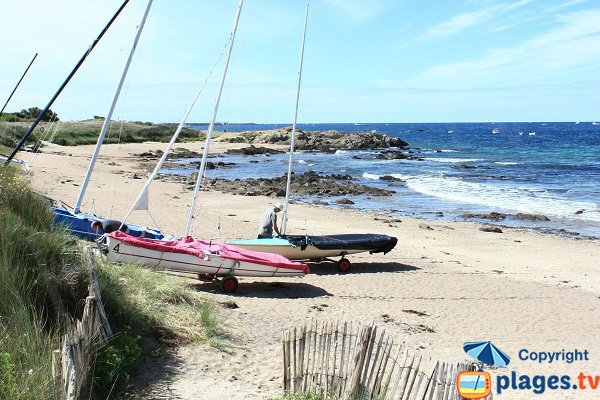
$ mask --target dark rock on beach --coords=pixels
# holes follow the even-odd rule
[[[351,200],[346,198],[342,198],[335,201],[336,204],[340,204],[347,205],[355,204],[355,202]]]
[[[249,155],[266,154],[270,154],[285,153],[285,151],[278,150],[272,149],[265,147],[256,147],[253,145],[249,145],[251,146],[239,149],[230,149],[225,152],[228,154],[236,154]]]
[[[188,149],[179,147],[172,149],[169,158],[172,159],[195,158],[202,157],[202,154]],[[134,156],[143,158],[148,159],[159,159],[164,153],[162,150],[158,149],[154,151],[150,150],[142,153],[134,154]]]
[[[498,227],[494,226],[483,226],[479,228],[480,231],[494,233],[503,233],[502,229]]]
[[[219,161],[215,162],[207,161],[205,166],[206,170],[211,170],[221,168],[230,168],[236,165],[236,163]],[[200,162],[196,162],[191,164],[195,166],[198,167],[202,164]]]
[[[456,166],[451,166],[452,169],[459,170],[475,169],[479,167],[472,165],[458,165]]]
[[[394,177],[394,176],[389,175],[386,175],[379,177],[379,180],[390,181],[400,181],[405,182],[402,179]]]
[[[479,219],[502,220],[507,218],[511,219],[533,221],[545,222],[550,220],[547,216],[539,214],[529,214],[523,213],[511,214],[507,214],[492,212],[487,214],[469,213],[462,214],[462,218],[475,219]]]
[[[473,219],[481,219],[500,220],[507,218],[507,214],[505,214],[494,212],[492,212],[487,214],[469,213],[462,214],[463,219],[464,218]]]
[[[351,182],[352,178],[347,175],[320,175],[313,171],[308,171],[303,174],[292,174],[291,189],[292,193],[299,196],[315,195],[318,196],[351,196],[356,195],[387,196],[393,194],[394,191],[371,187]],[[284,197],[287,177],[284,175],[276,178],[261,178],[257,179],[251,178],[242,180],[237,178],[235,181],[220,179],[208,179],[206,185],[207,189],[249,196],[263,195],[273,197]],[[189,181],[190,183],[194,181],[193,175]]]
[[[377,159],[395,160],[400,159],[407,159],[410,157],[399,151],[382,151],[384,152],[380,152],[377,156]]]

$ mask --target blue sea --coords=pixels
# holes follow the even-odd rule
[[[374,210],[401,216],[421,217],[432,220],[464,220],[461,214],[499,212],[508,214],[525,213],[546,215],[550,222],[532,222],[508,219],[498,222],[504,225],[531,228],[571,235],[600,236],[600,124],[591,122],[549,123],[437,123],[299,124],[299,129],[308,131],[375,132],[401,138],[410,144],[412,155],[424,160],[377,160],[378,151],[338,151],[334,154],[299,152],[295,154],[294,171],[300,173],[311,169],[322,174],[350,174],[358,183],[395,190],[396,194],[391,197],[376,197],[358,196],[353,207],[366,210]],[[207,177],[237,178],[282,176],[287,169],[288,154],[264,156],[224,156],[219,160],[236,163],[236,167],[207,171]],[[273,129],[286,126],[290,124],[228,124],[216,126],[215,130],[232,132]],[[180,168],[169,173],[189,174],[193,171],[185,166],[186,160]],[[402,180],[390,182],[378,179],[386,174]],[[291,196],[297,201],[311,201],[315,198]],[[196,124],[190,127],[205,130],[207,125]],[[258,164],[249,161],[260,160]]]

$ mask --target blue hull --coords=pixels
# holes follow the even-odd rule
[[[95,215],[81,212],[76,213],[68,209],[58,207],[54,207],[53,210],[55,214],[55,224],[64,226],[69,233],[79,238],[90,241],[94,241],[100,238],[105,233],[101,230],[97,231],[91,227],[91,222],[97,220],[99,221],[103,219]],[[153,228],[149,228],[138,225],[127,223],[128,233],[133,236],[155,239],[163,239],[164,235],[157,229]]]

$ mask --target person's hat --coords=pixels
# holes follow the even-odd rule
[[[284,209],[284,207],[283,203],[276,203],[274,206],[274,207],[279,209],[282,210]]]

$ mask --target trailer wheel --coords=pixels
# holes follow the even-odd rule
[[[348,259],[344,258],[340,259],[337,264],[339,272],[349,272],[351,268],[351,263]]]
[[[239,283],[237,279],[233,276],[227,276],[221,280],[221,288],[223,292],[228,293],[234,293],[237,289],[239,285]]]

